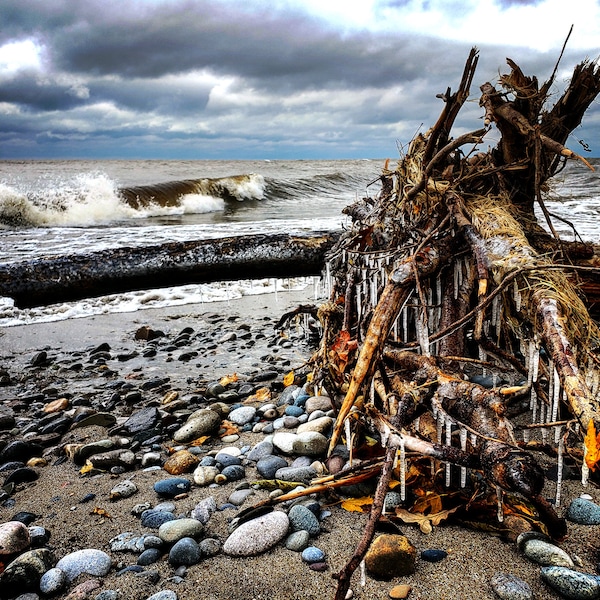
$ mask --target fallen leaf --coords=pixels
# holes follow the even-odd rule
[[[239,433],[239,430],[236,425],[227,420],[223,420],[219,432],[219,437],[224,437],[228,435],[233,435]]]
[[[283,379],[283,383],[285,387],[287,387],[293,384],[295,379],[295,376],[294,371],[290,371]]]
[[[585,462],[589,469],[595,470],[598,465],[598,461],[600,460],[600,434],[597,434],[595,428],[593,420],[590,419],[586,435],[584,439],[585,450]]]
[[[341,503],[341,507],[345,510],[351,512],[368,512],[373,502],[373,497],[361,497],[359,498],[350,498],[345,500]]]
[[[112,516],[104,509],[100,507],[94,507],[90,514],[96,514],[109,519],[112,519]]]
[[[456,511],[459,507],[455,507],[455,508],[438,512],[439,513],[424,515],[425,514],[412,513],[404,509],[396,507],[395,511],[396,515],[405,523],[417,523],[423,533],[428,534],[432,532],[433,526],[437,526],[442,521],[446,519],[451,514]]]
[[[438,494],[429,491],[416,500],[412,508],[413,512],[427,514],[434,514],[442,511],[442,499]]]
[[[231,383],[237,382],[238,378],[237,373],[233,373],[232,375],[226,375],[221,378],[219,382],[223,387],[225,387]]]
[[[211,436],[207,435],[194,439],[189,445],[192,446],[200,446],[204,444],[207,440],[211,439]]]

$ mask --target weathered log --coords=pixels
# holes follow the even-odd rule
[[[144,247],[111,249],[85,254],[55,257],[0,265],[0,296],[12,297],[18,307],[32,307],[122,292],[197,283],[278,277],[310,276],[322,273],[325,254],[340,236],[337,232],[316,232],[309,236],[281,234],[243,236],[209,240],[168,243]]]

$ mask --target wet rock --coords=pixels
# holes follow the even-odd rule
[[[529,585],[521,579],[511,574],[497,573],[492,578],[490,583],[495,594],[502,600],[533,600],[533,593]]]
[[[405,536],[393,534],[383,534],[376,538],[372,543],[365,557],[365,564],[368,572],[377,577],[387,579],[410,575],[415,572],[416,554],[416,549]]]
[[[287,515],[281,511],[274,511],[244,523],[234,530],[224,543],[223,548],[224,553],[233,556],[251,556],[260,554],[268,550],[277,544],[286,536],[289,526],[289,520]]]
[[[30,534],[28,528],[24,523],[15,520],[0,524],[0,557],[15,554],[24,550],[30,546]]]
[[[123,429],[129,433],[134,434],[153,429],[159,421],[160,415],[156,407],[146,407],[132,414],[123,425]]]
[[[87,462],[89,462],[94,468],[102,470],[109,470],[113,467],[118,466],[123,467],[126,469],[133,467],[136,463],[136,456],[130,449],[114,449],[100,454],[96,454],[90,457]]]
[[[0,464],[11,461],[19,461],[25,463],[32,457],[42,456],[43,452],[43,447],[38,444],[26,441],[19,440],[15,440],[8,443],[0,452]]]
[[[576,523],[586,525],[600,525],[600,506],[597,504],[587,499],[581,498],[575,498],[570,504],[567,510],[566,517],[569,520]]]
[[[221,418],[219,414],[209,409],[200,409],[191,414],[186,423],[173,434],[173,439],[178,442],[185,443],[193,440],[202,436],[214,433],[219,427],[221,423]]]
[[[104,577],[110,570],[112,563],[110,556],[104,552],[100,550],[90,548],[76,551],[68,554],[58,561],[56,568],[61,569],[66,575],[68,582],[71,582],[81,574],[85,573],[93,576]]]
[[[190,481],[184,478],[179,478],[175,477],[159,481],[154,484],[154,490],[158,495],[169,498],[173,498],[179,494],[188,492],[191,486]]]
[[[193,471],[199,462],[199,458],[188,450],[180,450],[171,455],[166,461],[163,466],[164,470],[173,475],[177,475]]]
[[[39,479],[39,474],[34,469],[27,467],[22,467],[14,471],[7,476],[4,481],[4,485],[12,484],[17,485],[21,483],[33,482]]]
[[[600,597],[600,578],[597,576],[572,570],[566,567],[556,566],[541,567],[541,579],[562,596],[571,600],[598,600]]]
[[[0,576],[0,590],[9,597],[30,590],[37,589],[41,578],[46,571],[53,567],[55,560],[54,554],[48,549],[42,548],[27,551],[20,555],[11,562]]]

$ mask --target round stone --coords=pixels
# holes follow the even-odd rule
[[[112,488],[110,492],[110,499],[114,501],[123,498],[127,498],[134,495],[138,490],[137,485],[133,481],[129,480],[124,480]]]
[[[204,531],[204,526],[197,520],[189,518],[184,518],[167,522],[160,526],[158,531],[158,535],[165,543],[174,543],[185,537],[196,538],[201,537]]]
[[[46,595],[53,595],[63,590],[67,584],[67,579],[64,571],[57,568],[51,568],[42,575],[39,585],[41,592]]]
[[[256,465],[256,469],[261,476],[266,479],[274,479],[276,472],[280,469],[288,466],[287,461],[282,457],[275,455],[270,455],[259,459]]]
[[[414,573],[416,560],[416,549],[405,536],[394,534],[383,534],[376,538],[372,543],[365,557],[365,564],[368,572],[376,577],[380,577],[385,579],[404,576]]]
[[[30,534],[28,528],[23,522],[17,521],[10,521],[0,524],[0,556],[4,556],[14,554],[22,551],[29,547],[30,543]]]
[[[199,458],[193,454],[188,450],[181,450],[171,455],[165,462],[163,466],[163,469],[172,475],[178,475],[192,471],[199,463]]]
[[[308,546],[310,537],[309,532],[304,530],[294,532],[288,536],[285,543],[285,547],[289,550],[297,552],[302,552]]]
[[[176,518],[172,512],[152,509],[150,509],[143,512],[141,518],[141,525],[148,528],[153,529],[157,529],[163,524],[169,521],[175,520]]]
[[[561,595],[572,600],[595,600],[600,598],[600,578],[597,576],[580,572],[561,566],[547,566],[541,568],[540,572],[542,580]]]
[[[219,475],[219,471],[217,467],[213,466],[204,466],[200,465],[194,470],[193,475],[194,483],[199,486],[207,486],[215,482],[215,478]]]
[[[297,435],[293,433],[289,432],[278,431],[274,435],[272,441],[273,445],[280,451],[286,454],[292,454],[294,450],[294,443],[297,439]]]
[[[147,566],[156,563],[162,556],[162,550],[157,548],[148,548],[141,553],[137,560],[137,564],[141,566]]]
[[[224,543],[223,548],[224,553],[233,556],[251,556],[260,554],[270,549],[282,540],[288,532],[289,526],[289,518],[283,511],[274,511],[244,523],[234,530]]]
[[[94,576],[101,577],[105,576],[110,570],[112,563],[110,556],[101,550],[95,549],[82,549],[66,555],[55,566],[64,571],[68,582],[71,582],[81,574],[84,573]]]
[[[162,590],[145,599],[148,600],[178,600],[178,596],[174,591],[170,590]]]
[[[245,468],[240,465],[231,465],[224,468],[221,472],[222,475],[226,477],[228,481],[239,481],[245,477]]]
[[[433,563],[439,562],[447,557],[447,552],[443,550],[439,549],[428,549],[421,552],[421,559]]]
[[[227,419],[236,425],[241,426],[251,422],[254,418],[257,412],[255,407],[249,406],[242,406],[235,409],[230,412]]]
[[[320,456],[326,452],[329,444],[329,441],[323,434],[316,431],[306,431],[299,434],[293,445],[293,450],[295,454],[310,456]]]
[[[308,532],[310,536],[315,536],[319,534],[320,530],[320,525],[318,520],[314,513],[305,506],[300,504],[296,504],[289,510],[288,515],[291,527],[295,531],[299,531],[303,530]]]
[[[600,506],[587,499],[581,498],[576,498],[569,505],[566,516],[568,520],[579,524],[588,525],[596,525],[600,524]]]
[[[43,548],[26,551],[11,562],[0,576],[0,590],[2,590],[3,597],[12,597],[27,591],[37,589],[42,576],[47,571],[54,566],[55,559],[54,555],[50,550]]]
[[[222,546],[219,540],[215,538],[206,538],[199,542],[199,545],[202,557],[210,557],[218,555],[221,552]]]
[[[202,555],[199,545],[192,537],[184,537],[176,542],[171,549],[169,553],[169,563],[174,566],[178,566],[182,565],[189,566],[194,565],[200,562]]]
[[[215,432],[219,427],[221,423],[221,418],[219,414],[209,409],[201,409],[192,413],[185,424],[173,434],[173,438],[176,442],[185,443],[205,435],[209,435]]]
[[[154,489],[157,494],[164,497],[172,498],[179,495],[179,494],[188,492],[191,486],[190,481],[184,478],[175,477],[159,481],[154,484]]]
[[[308,563],[315,563],[322,562],[325,557],[325,553],[320,549],[314,546],[309,546],[303,550],[301,555],[303,560]]]
[[[521,579],[511,574],[500,573],[496,573],[492,578],[490,582],[492,588],[498,597],[502,600],[533,600],[533,593],[529,585]]]

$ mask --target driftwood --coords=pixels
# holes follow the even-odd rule
[[[359,451],[361,438],[374,435],[381,446],[382,470],[371,519],[355,553],[338,577],[336,600],[345,598],[351,575],[369,545],[389,478],[403,482],[408,468],[404,452],[411,447],[414,465],[423,457],[446,464],[446,486],[453,486],[451,464],[480,472],[479,479],[461,476],[462,487],[479,486],[470,493],[481,496],[481,475],[498,500],[500,517],[515,493],[529,504],[535,517],[526,519],[527,527],[541,529],[557,540],[566,536],[566,524],[542,494],[544,475],[527,443],[519,441],[508,416],[514,403],[532,410],[528,422],[554,436],[555,443],[584,447],[600,428],[598,357],[600,330],[588,310],[578,282],[585,273],[591,298],[596,293],[598,277],[592,246],[564,243],[556,234],[542,195],[548,181],[570,158],[591,169],[587,161],[564,146],[570,132],[580,123],[587,108],[600,92],[600,67],[587,61],[577,66],[565,92],[549,110],[546,105],[556,71],[541,86],[509,59],[510,73],[500,76],[500,89],[488,81],[479,88],[485,127],[452,139],[452,125],[469,95],[477,64],[477,50],[470,52],[457,93],[443,93],[444,108],[436,124],[427,132],[416,136],[396,166],[384,165],[379,196],[362,200],[346,210],[354,223],[328,255],[331,296],[318,312],[323,329],[321,343],[312,361],[312,381],[334,399],[338,412],[329,449],[332,454],[341,442]],[[502,134],[499,143],[486,153],[477,150],[492,126]],[[568,454],[578,457],[583,479],[594,465],[585,450]],[[537,204],[544,213],[550,234],[538,223],[533,211]],[[434,494],[440,469],[433,466],[428,482]],[[483,381],[492,369],[492,382]],[[590,271],[573,265],[577,261]]]
[[[0,296],[12,297],[18,307],[31,307],[115,293],[196,283],[250,279],[317,275],[321,272],[325,255],[340,234],[315,232],[312,236],[281,234],[244,236],[189,242],[175,242],[152,246],[132,248],[120,248],[70,256],[50,258],[0,265]]]

